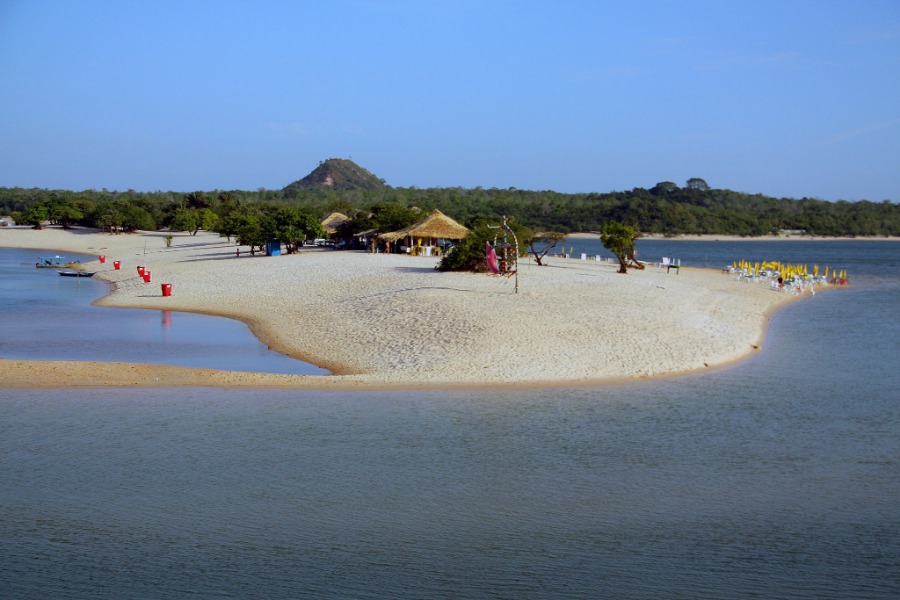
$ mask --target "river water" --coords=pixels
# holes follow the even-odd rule
[[[35,269],[34,265],[39,254],[51,256],[57,253],[0,248],[0,305],[3,315],[0,356],[7,359],[107,361],[176,364],[180,366],[229,370],[315,375],[328,374],[326,370],[272,351],[258,340],[242,322],[221,317],[163,310],[107,308],[93,306],[91,302],[109,292],[108,285],[92,278],[60,277],[55,269]],[[83,262],[96,260],[96,257],[66,253],[66,258]],[[160,283],[147,284],[152,293],[160,294]]]
[[[244,391],[209,389],[0,391],[0,597],[7,598],[780,598],[896,598],[900,588],[900,244],[888,242],[808,242],[780,249],[767,243],[639,242],[640,258],[681,257],[683,264],[721,266],[740,259],[814,263],[848,270],[851,286],[793,303],[773,317],[763,351],[726,370],[622,385],[528,390],[373,392]]]

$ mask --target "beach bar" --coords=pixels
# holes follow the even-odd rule
[[[428,217],[412,225],[397,231],[385,233],[378,236],[380,240],[393,243],[399,241],[404,242],[399,249],[414,256],[436,256],[440,255],[449,242],[461,240],[469,234],[470,230],[435,208]]]

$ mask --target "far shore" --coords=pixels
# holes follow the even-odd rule
[[[811,241],[900,241],[900,237],[894,236],[817,236],[802,234],[787,234],[756,236],[744,236],[709,234],[681,234],[672,236],[661,234],[642,234],[639,239],[648,239],[672,241],[696,241],[709,242],[713,241],[734,242],[765,242],[769,241],[776,242],[794,241],[798,242]],[[574,239],[599,239],[600,232],[581,232],[569,234],[567,237]]]
[[[591,385],[682,374],[730,364],[761,348],[768,319],[776,309],[803,298],[761,285],[740,283],[716,269],[682,268],[678,276],[654,267],[620,276],[611,261],[555,260],[543,267],[522,260],[518,295],[511,280],[478,274],[436,272],[436,258],[313,249],[278,257],[253,256],[213,233],[176,233],[171,247],[165,247],[163,231],[113,235],[96,231],[0,227],[0,246],[106,256],[106,262],[92,261],[80,266],[111,285],[110,293],[95,302],[100,306],[176,310],[218,315],[243,320],[261,341],[280,352],[328,369],[333,375],[313,376],[234,372],[155,365],[64,361],[56,362],[0,360],[1,388],[192,387],[311,389],[389,389]],[[153,272],[151,285],[137,277],[136,265],[145,265]],[[163,297],[160,283],[172,284],[172,296]],[[113,261],[120,261],[122,270],[113,270]]]

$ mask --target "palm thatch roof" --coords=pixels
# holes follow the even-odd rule
[[[331,234],[335,233],[340,225],[350,220],[348,216],[338,212],[333,212],[322,220],[321,224],[326,233]]]
[[[435,208],[425,219],[398,231],[381,234],[379,238],[389,241],[394,241],[408,236],[415,238],[432,238],[458,240],[466,237],[471,231]]]
[[[403,230],[393,232],[388,232],[380,234],[377,237],[382,240],[390,242],[393,242],[406,236]]]

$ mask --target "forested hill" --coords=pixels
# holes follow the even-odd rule
[[[361,225],[375,215],[420,208],[424,212],[436,208],[467,226],[485,219],[495,222],[502,214],[535,231],[579,232],[599,230],[604,222],[614,220],[637,226],[640,232],[666,234],[710,234],[756,236],[784,230],[797,230],[820,236],[900,236],[900,205],[890,201],[832,202],[808,198],[790,199],[711,188],[701,179],[690,179],[683,187],[666,181],[651,187],[618,192],[567,194],[550,191],[527,191],[514,189],[414,188],[362,188],[340,189],[336,186],[290,187],[280,190],[185,192],[153,192],[71,191],[13,188],[0,188],[0,214],[7,215],[17,212],[21,217],[34,210],[33,220],[47,214],[51,220],[92,226],[128,215],[126,228],[153,229],[170,226],[178,211],[202,209],[221,217],[236,210],[270,213],[279,206],[296,207],[321,218],[334,210],[353,217]]]
[[[330,158],[320,163],[318,167],[305,177],[288,185],[282,190],[287,197],[294,197],[299,190],[321,188],[339,190],[364,189],[382,189],[386,187],[385,183],[370,172],[347,159]]]

